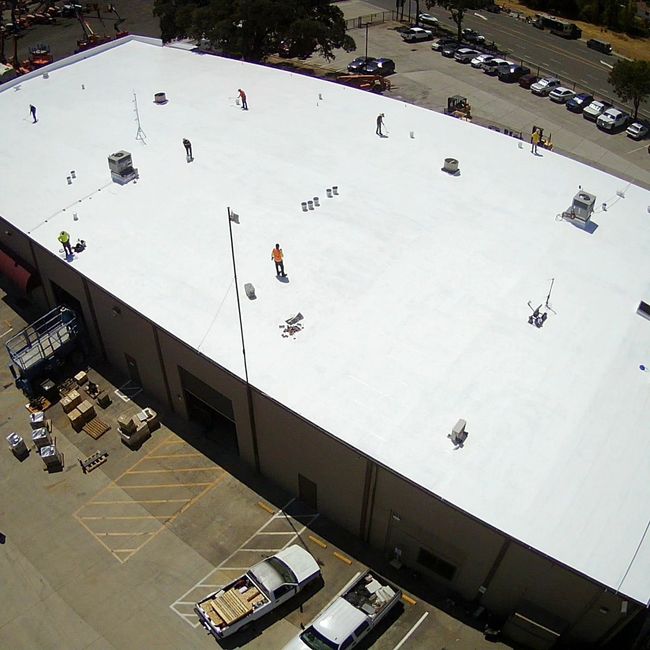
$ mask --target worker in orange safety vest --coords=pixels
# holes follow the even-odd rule
[[[276,244],[274,249],[272,251],[272,255],[271,259],[275,262],[276,271],[276,275],[280,277],[286,277],[284,270],[283,257],[283,253],[281,248],[279,244]]]

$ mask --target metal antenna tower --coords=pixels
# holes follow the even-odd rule
[[[138,127],[136,135],[136,140],[139,140],[146,144],[146,135],[143,130],[141,126],[136,94],[134,91],[133,96],[134,110]]]

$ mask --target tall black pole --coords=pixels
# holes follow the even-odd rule
[[[369,23],[365,23],[365,59],[367,62],[368,54],[368,33]]]
[[[235,286],[242,347],[247,395],[249,418],[252,437],[253,449],[255,468],[258,473],[261,471],[258,446],[254,409],[252,389],[249,380],[245,347],[245,343],[240,299],[238,285],[235,256],[234,242],[232,230],[231,210],[228,206],[227,210],[231,248],[233,267],[234,282]]]

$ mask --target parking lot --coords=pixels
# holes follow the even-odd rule
[[[64,456],[64,470],[49,473],[34,448],[21,463],[6,446],[0,457],[3,497],[0,513],[0,572],[3,577],[3,607],[0,616],[0,647],[13,649],[84,648],[212,648],[220,646],[199,624],[192,606],[266,556],[294,543],[304,545],[322,566],[323,584],[316,592],[291,600],[250,628],[221,643],[224,647],[281,648],[319,613],[368,565],[399,584],[405,593],[402,603],[359,647],[385,649],[408,647],[479,649],[493,647],[474,626],[463,624],[460,619],[475,620],[463,607],[435,592],[418,578],[392,568],[349,535],[243,466],[216,433],[167,415],[163,407],[98,364],[91,364],[88,377],[111,395],[112,403],[97,415],[112,428],[97,440],[73,430],[59,403],[44,412],[52,424],[52,434]],[[15,387],[6,362],[0,365],[1,435],[16,431],[31,444],[26,398]],[[162,425],[137,452],[120,443],[116,422],[120,415],[133,415],[148,406],[160,413]],[[40,314],[23,301],[15,301],[0,290],[0,341],[4,343]],[[109,452],[107,463],[84,475],[78,461],[98,450]]]

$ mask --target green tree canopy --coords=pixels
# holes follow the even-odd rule
[[[333,49],[341,48],[348,52],[356,49],[353,39],[347,35],[342,11],[328,0],[154,0],[154,14],[160,18],[161,33],[164,43],[176,38],[208,39],[215,47],[231,55],[250,61],[260,61],[283,48],[288,49],[289,55],[304,57],[316,52],[328,60],[334,59]]]
[[[646,97],[650,96],[650,61],[638,61],[618,60],[610,72],[609,77],[609,82],[613,87],[616,94],[625,102],[632,102],[634,109],[634,118],[637,119],[639,106]]]

